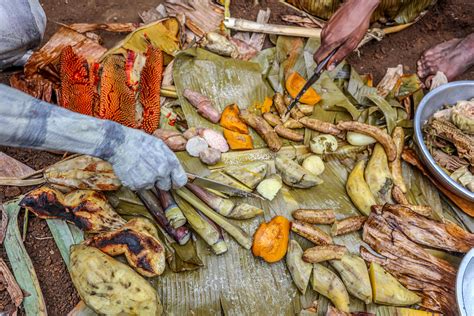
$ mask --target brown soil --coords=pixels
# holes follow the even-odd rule
[[[462,37],[474,31],[472,20],[474,13],[474,2],[470,0],[445,0],[439,2],[422,20],[406,30],[389,36],[381,42],[372,42],[361,48],[359,57],[355,52],[349,57],[349,61],[360,73],[372,73],[376,81],[380,80],[387,68],[403,63],[406,72],[416,72],[415,63],[423,51],[440,42],[456,37]],[[75,305],[79,299],[73,287],[63,261],[44,221],[30,217],[27,238],[25,245],[36,269],[50,315],[66,315]],[[137,13],[157,5],[160,1],[140,0],[129,2],[117,0],[86,0],[82,1],[60,0],[43,0],[42,3],[49,20],[45,37],[45,41],[59,28],[57,23],[94,22],[139,22]],[[255,19],[258,9],[269,6],[272,11],[270,22],[281,23],[280,16],[284,14],[297,14],[294,10],[276,0],[260,0],[258,5],[254,5],[254,0],[232,0],[231,16],[249,19]],[[39,169],[51,164],[60,159],[59,155],[43,152],[0,147],[2,151],[35,169]],[[17,194],[26,192],[29,188],[0,187],[0,202],[10,199]],[[11,304],[0,280],[0,312]],[[123,36],[122,35],[102,33],[105,43],[108,47]],[[474,68],[470,70],[458,79],[474,79]],[[2,73],[0,77],[0,82],[7,82],[8,74]],[[3,247],[0,252],[1,258],[6,259]]]

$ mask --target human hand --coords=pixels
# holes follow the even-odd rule
[[[314,55],[314,60],[318,64],[335,49],[337,50],[328,62],[328,70],[332,70],[338,63],[344,59],[356,48],[363,38],[367,31],[370,23],[370,18],[380,2],[380,0],[347,0],[336,12],[330,19],[324,27],[321,34],[321,45]]]
[[[114,154],[107,160],[112,164],[115,173],[119,177],[123,184],[133,190],[139,190],[153,187],[155,184],[161,189],[166,191],[174,187],[180,187],[187,183],[187,177],[179,161],[173,152],[159,139],[138,130],[128,128],[124,128],[125,140],[119,147],[114,150]]]

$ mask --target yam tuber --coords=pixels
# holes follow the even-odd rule
[[[297,142],[302,142],[304,139],[304,134],[294,130],[287,128],[282,125],[277,125],[274,129],[274,130],[280,137],[291,140]]]
[[[305,116],[305,117],[300,118],[298,121],[306,127],[312,130],[319,132],[336,136],[340,136],[342,132],[337,126],[331,123],[325,122],[317,119],[311,118]]]
[[[300,221],[312,224],[330,224],[334,223],[335,219],[335,214],[333,210],[327,209],[322,209],[318,210],[314,209],[299,209],[292,212],[292,216],[296,219]]]
[[[262,115],[263,117],[268,123],[270,125],[273,127],[277,126],[282,124],[282,122],[279,116],[273,113],[269,112],[267,113],[265,113]]]
[[[223,112],[221,117],[220,124],[222,127],[231,131],[243,134],[249,134],[248,126],[241,120],[239,116],[240,110],[236,104],[231,104],[226,107]]]
[[[312,247],[305,250],[303,254],[303,261],[310,263],[317,263],[337,259],[341,259],[347,252],[347,247],[340,245],[321,245]]]
[[[336,221],[333,225],[331,231],[332,236],[337,236],[350,233],[356,231],[360,230],[367,219],[367,217],[363,216],[352,216],[339,221]]]
[[[297,220],[292,222],[291,229],[292,231],[318,245],[332,244],[332,238],[326,233],[317,227]]]
[[[256,189],[259,194],[266,199],[270,201],[272,201],[276,195],[280,190],[282,187],[282,180],[280,176],[276,174],[274,174],[268,178],[259,183],[259,184]]]
[[[295,129],[304,128],[304,125],[298,121],[292,118],[290,118],[285,122],[284,121],[283,126],[290,129]]]
[[[275,216],[270,222],[261,224],[255,233],[252,248],[252,252],[254,256],[261,257],[267,262],[272,263],[281,260],[286,254],[288,246],[290,226],[290,222],[283,216]]]
[[[246,134],[243,134],[226,129],[224,129],[224,136],[228,144],[232,150],[246,150],[253,149],[253,142],[251,136]]]
[[[240,118],[246,123],[254,129],[264,140],[267,144],[270,149],[271,150],[276,152],[281,148],[282,144],[281,140],[271,126],[261,117],[251,113],[247,110],[243,110],[240,114]]]
[[[186,88],[183,92],[183,96],[197,109],[198,114],[199,114],[213,123],[218,123],[221,117],[221,115],[217,109],[212,106],[211,100],[207,97],[199,93]]]

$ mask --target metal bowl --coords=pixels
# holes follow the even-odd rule
[[[419,150],[418,151],[424,163],[441,184],[454,193],[470,201],[474,202],[474,193],[452,179],[436,164],[424,142],[422,128],[428,119],[438,110],[446,104],[454,104],[458,101],[474,98],[474,81],[456,81],[441,86],[435,89],[426,95],[420,103],[416,111],[414,121],[414,138]]]

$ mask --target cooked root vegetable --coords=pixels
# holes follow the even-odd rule
[[[327,134],[328,134],[336,136],[340,136],[342,132],[341,130],[337,128],[337,126],[331,123],[325,122],[317,119],[311,118],[305,116],[305,117],[300,118],[298,121],[306,127],[312,130]]]
[[[301,90],[307,81],[297,72],[293,72],[287,79],[285,85],[286,89],[293,99],[295,98]],[[321,98],[315,90],[311,86],[302,96],[299,101],[305,104],[313,105],[319,102]]]
[[[365,146],[376,143],[377,142],[374,138],[364,134],[349,131],[346,135],[346,139],[349,144],[356,146]]]
[[[313,272],[311,280],[312,288],[317,292],[327,297],[334,304],[336,308],[344,312],[348,313],[350,301],[349,300],[349,295],[343,283],[339,277],[332,271],[324,266],[317,263],[313,265]]]
[[[341,130],[358,132],[369,136],[375,139],[382,145],[385,150],[388,160],[391,161],[395,160],[397,154],[397,150],[394,142],[390,136],[386,131],[382,130],[375,126],[362,123],[354,121],[346,121],[337,123],[337,128]]]
[[[260,215],[261,215],[265,214],[263,210],[252,205],[246,203],[242,203],[238,205],[226,216],[229,218],[242,220],[245,219],[250,219]]]
[[[363,216],[352,216],[339,221],[336,221],[333,225],[331,231],[332,236],[337,236],[347,234],[356,231],[360,230],[367,219],[367,217]]]
[[[371,210],[371,206],[377,204],[376,200],[364,178],[365,160],[360,160],[354,167],[348,177],[346,184],[346,190],[348,195],[353,203],[357,208],[361,212],[365,215],[368,216]]]
[[[380,144],[376,144],[364,172],[365,180],[369,187],[378,204],[383,204],[391,202],[391,193],[393,182],[388,164],[387,157],[383,148]]]
[[[327,134],[323,134],[313,137],[313,138],[310,142],[310,148],[313,153],[318,154],[324,154],[336,151],[338,147],[338,143],[336,138],[334,136]]]
[[[248,134],[249,132],[247,125],[241,120],[239,116],[240,110],[236,104],[231,104],[226,107],[223,112],[221,117],[220,124],[222,127],[231,131],[243,134]]]
[[[430,311],[426,311],[417,309],[403,308],[396,308],[396,316],[443,316],[443,314],[439,313],[434,313]]]
[[[334,223],[335,219],[335,214],[333,210],[325,209],[315,210],[317,209],[299,209],[292,212],[292,216],[296,219],[300,221],[312,224],[330,224]]]
[[[333,243],[332,238],[326,233],[317,227],[297,220],[292,222],[291,229],[292,231],[305,238],[317,245],[324,245]]]
[[[108,162],[95,157],[83,155],[78,157],[59,162],[45,169],[44,176],[47,183],[63,186],[75,189],[86,189],[102,191],[113,191],[118,190],[121,186],[121,182],[115,174],[113,170],[112,165]]]
[[[275,159],[275,165],[277,170],[281,173],[283,182],[288,185],[299,188],[309,188],[322,183],[323,181],[319,178],[309,172],[294,161],[289,158],[285,156],[280,154]]]
[[[404,287],[398,280],[387,272],[377,263],[371,261],[370,268],[370,276],[373,294],[373,299],[374,303],[401,306],[406,306],[419,303],[421,299],[418,295]]]
[[[304,128],[304,125],[298,121],[292,118],[290,118],[285,122],[284,121],[283,125],[285,128],[294,129]]]
[[[97,233],[104,232],[119,228],[127,222],[116,213],[108,202],[107,199],[102,193],[90,190],[76,190],[64,196],[60,191],[47,187],[43,186],[32,191],[26,194],[20,202],[19,205],[27,209],[40,218],[45,219],[62,219],[74,224],[79,228],[90,233]]]
[[[303,250],[296,240],[290,240],[286,257],[286,263],[291,275],[294,282],[299,291],[303,294],[305,294],[308,284],[310,280],[312,269],[312,265],[302,260]]]
[[[324,172],[325,168],[324,163],[320,157],[316,155],[312,155],[304,159],[302,166],[302,167],[313,174],[317,176],[318,176]]]
[[[190,204],[180,197],[175,194],[175,198],[187,219],[189,224],[194,231],[213,249],[214,253],[218,255],[224,253],[228,250],[227,245],[224,239],[222,238],[220,233],[218,229],[208,221],[201,216]]]
[[[195,127],[192,127],[188,129],[183,133],[184,138],[185,136],[186,140],[188,140],[196,136],[199,136],[199,129]]]
[[[162,274],[165,269],[165,250],[162,244],[158,238],[158,234],[155,227],[148,219],[142,218],[136,218],[131,220],[121,228],[108,232],[95,235],[84,242],[85,245],[94,247],[99,249],[110,256],[116,256],[124,254],[127,261],[137,272],[146,277],[154,277]]]
[[[105,254],[96,248],[83,245],[72,245],[70,252],[70,270],[71,279],[81,298],[86,304],[86,305],[99,314],[120,315],[120,314],[156,316],[162,314],[162,307],[156,290],[142,277],[125,264]]]
[[[175,152],[180,151],[184,151],[186,147],[187,140],[180,132],[172,130],[157,129],[154,133],[153,131],[153,136],[154,136],[162,140],[171,150]]]
[[[213,123],[218,123],[221,117],[221,115],[217,109],[212,105],[211,101],[208,97],[204,96],[199,93],[186,88],[183,92],[183,96],[196,108],[199,114]]]
[[[265,97],[264,101],[261,106],[260,109],[263,114],[270,112],[271,108],[273,104],[273,100],[271,98],[267,97]]]
[[[196,136],[189,139],[186,145],[186,150],[189,155],[195,157],[199,157],[200,153],[209,147],[208,144],[205,139],[199,136]]]
[[[347,249],[345,246],[337,245],[320,245],[318,246],[312,247],[305,250],[303,256],[303,261],[310,263],[317,263],[335,259],[339,260],[347,253]]]
[[[201,128],[203,129],[198,129],[199,135],[200,136],[205,140],[210,147],[218,150],[222,153],[226,152],[229,150],[229,146],[226,141],[224,137],[221,133],[211,129],[207,128]]]
[[[185,244],[189,241],[191,234],[189,230],[186,226],[181,226],[175,229],[170,223],[166,217],[163,209],[157,197],[152,190],[142,190],[137,192],[138,196],[155,220],[158,225],[164,230],[177,242],[181,245]]]
[[[411,209],[414,212],[420,215],[427,217],[431,217],[433,214],[433,210],[430,206],[426,205],[415,205],[405,204],[401,204],[401,206]]]
[[[287,107],[285,103],[284,97],[281,93],[277,92],[274,95],[273,99],[273,103],[280,117],[282,117],[285,115]]]
[[[372,301],[372,290],[368,270],[365,261],[361,257],[350,254],[346,254],[339,260],[334,260],[330,262],[339,274],[349,293],[355,297],[361,300],[366,304],[370,304]]]
[[[279,116],[270,112],[266,113],[265,113],[262,115],[265,120],[267,121],[270,126],[274,127],[282,124],[282,122]]]
[[[300,112],[301,112],[305,115],[311,115],[313,113],[314,109],[314,105],[311,105],[300,103],[296,105]]]
[[[216,32],[208,32],[205,38],[204,45],[206,49],[219,55],[228,57],[237,58],[239,54],[237,48],[227,37],[220,34]]]
[[[217,149],[213,148],[207,148],[205,149],[199,153],[199,157],[201,161],[202,162],[207,165],[214,165],[218,163],[221,159],[221,153],[222,152]]]
[[[280,176],[275,174],[268,178],[259,183],[259,184],[256,189],[259,194],[266,199],[270,201],[272,201],[282,187],[282,180]]]
[[[409,204],[409,202],[405,195],[400,188],[396,185],[394,185],[392,189],[392,196],[393,200],[399,204]]]
[[[281,260],[286,254],[288,246],[290,226],[290,222],[283,216],[275,216],[269,223],[263,222],[258,228],[254,235],[252,250],[253,255],[262,258],[267,262],[272,263]]]
[[[254,190],[260,182],[265,178],[268,168],[268,164],[264,162],[255,162],[253,163],[230,167],[228,167],[223,170],[222,171],[226,174],[241,182],[246,186]]]
[[[393,179],[394,185],[398,186],[403,193],[407,193],[407,188],[404,180],[402,172],[401,155],[403,151],[405,137],[403,128],[398,126],[394,128],[392,134],[392,138],[394,142],[396,147],[397,153],[395,160],[390,163],[390,167],[391,173]]]
[[[294,130],[287,128],[282,125],[277,125],[274,129],[274,130],[280,137],[291,140],[297,142],[302,142],[304,139],[304,134]]]
[[[160,203],[164,210],[165,215],[168,220],[173,228],[177,228],[182,226],[186,223],[186,219],[180,209],[176,204],[170,192],[162,190],[156,187],[157,196],[160,202]]]
[[[232,150],[240,150],[253,149],[253,142],[251,136],[249,135],[231,131],[227,129],[224,129],[224,136],[227,142]]]
[[[233,178],[227,175],[222,172],[215,172],[210,174],[207,178],[239,189],[248,192],[252,192],[252,189],[249,188]]]
[[[282,144],[281,140],[271,126],[261,117],[251,113],[247,110],[242,110],[240,114],[240,118],[247,124],[253,128],[264,140],[272,151],[277,151],[281,148]]]
[[[201,200],[205,203],[215,211],[224,216],[228,216],[234,207],[234,203],[231,200],[223,198],[212,193],[206,190],[195,184],[188,182],[186,185],[187,188]]]
[[[184,187],[177,190],[176,189],[176,193],[190,204],[197,210],[203,213],[207,217],[224,230],[230,235],[242,246],[246,249],[250,249],[252,244],[250,236],[244,231],[240,227],[236,226],[223,217],[219,214],[215,212],[208,206],[191,192],[186,188]]]

